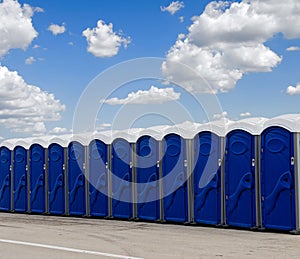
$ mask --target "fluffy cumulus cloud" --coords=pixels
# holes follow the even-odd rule
[[[299,83],[295,86],[288,86],[286,92],[286,94],[291,95],[293,95],[300,94],[300,83]]]
[[[64,24],[60,25],[56,24],[51,24],[48,28],[48,30],[52,32],[53,35],[56,35],[65,33],[66,29],[66,28]]]
[[[160,8],[162,12],[166,12],[166,11],[170,13],[172,15],[174,14],[184,7],[184,2],[178,1],[174,1],[169,4],[169,5],[165,7],[161,6]]]
[[[265,42],[278,33],[282,33],[285,38],[290,39],[300,38],[300,2],[297,0],[288,0],[283,2],[279,0],[246,0],[239,2],[212,2],[207,5],[203,13],[199,16],[195,16],[187,34],[178,38],[176,42],[170,49],[167,54],[166,59],[162,66],[163,73],[166,75],[169,81],[174,81],[194,92],[208,92],[213,93],[222,92],[226,92],[235,87],[237,81],[241,79],[245,73],[256,72],[269,72],[281,62],[282,57],[265,45]]]
[[[53,129],[48,132],[51,134],[63,134],[68,132],[68,129],[67,128],[59,127],[54,127]]]
[[[117,97],[105,100],[100,100],[100,103],[105,103],[111,105],[135,104],[160,104],[171,101],[179,100],[181,94],[176,92],[175,92],[173,88],[158,88],[154,86],[150,86],[152,87],[148,90],[138,90],[140,91],[130,93],[126,98],[122,99],[117,98]]]
[[[87,50],[95,56],[98,57],[110,57],[114,56],[118,54],[119,49],[122,45],[126,48],[130,41],[130,37],[124,37],[119,33],[113,31],[113,24],[111,23],[107,24],[106,25],[104,21],[100,20],[97,23],[97,27],[93,28],[88,28],[81,33],[86,38],[88,45]]]
[[[14,132],[37,133],[42,133],[46,131],[45,122],[50,121],[55,121],[61,119],[61,113],[65,110],[65,106],[61,104],[59,100],[56,99],[54,95],[41,90],[39,87],[27,84],[17,72],[9,71],[7,67],[3,66],[0,66],[0,124]]]
[[[3,0],[0,4],[0,57],[7,53],[10,49],[19,48],[26,49],[32,41],[38,34],[34,28],[32,24],[32,16],[34,11],[29,5],[25,4],[22,6],[18,1],[10,0]]]
[[[286,51],[299,51],[300,49],[300,47],[296,46],[291,46],[287,48]]]
[[[40,13],[44,13],[44,9],[43,9],[40,7],[35,7],[34,10],[34,12]]]
[[[36,60],[33,56],[28,57],[25,61],[25,64],[29,65],[33,64]]]
[[[219,114],[214,114],[213,116],[213,120],[218,120],[227,118],[228,114],[225,110],[224,112],[223,112]]]

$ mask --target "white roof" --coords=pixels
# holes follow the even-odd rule
[[[222,119],[218,120],[203,124],[199,125],[196,130],[196,134],[197,134],[204,131],[208,131],[213,133],[221,137],[223,137],[226,135],[226,131],[228,123],[232,122],[231,121],[227,119]]]
[[[166,130],[162,130],[150,128],[149,129],[145,129],[140,132],[138,139],[142,137],[143,136],[149,136],[157,140],[162,140],[163,136],[163,132]]]
[[[264,123],[263,128],[265,129],[269,127],[275,126],[279,126],[284,128],[290,131],[291,132],[300,132],[300,114],[284,114],[286,115],[281,115],[268,120]]]
[[[181,136],[186,139],[192,139],[199,133],[205,131],[209,131],[219,136],[223,137],[228,133],[234,130],[239,129],[244,130],[253,135],[259,135],[264,130],[269,127],[276,126],[282,127],[292,132],[300,132],[300,114],[288,114],[269,119],[260,117],[256,118],[249,118],[237,121],[231,121],[227,119],[223,119],[203,124],[196,123],[188,121],[177,125],[161,125],[145,129],[146,128],[134,128],[126,130],[117,130],[98,132],[88,132],[81,134],[49,135],[41,137],[37,137],[17,139],[11,139],[2,141],[1,146],[5,146],[11,150],[12,150],[17,146],[22,146],[26,149],[28,149],[34,144],[38,144],[46,148],[51,144],[56,143],[66,148],[72,141],[76,141],[85,146],[89,145],[92,140],[98,139],[107,144],[111,144],[116,138],[122,138],[131,143],[135,143],[140,137],[148,135],[159,141],[163,139],[167,135],[173,133]]]
[[[260,135],[264,128],[264,123],[269,120],[266,118],[261,117],[258,117],[254,118],[247,118],[242,120],[236,121],[231,121],[231,122],[227,124],[227,127],[226,134],[234,130],[236,130],[238,129],[246,131],[253,135]]]

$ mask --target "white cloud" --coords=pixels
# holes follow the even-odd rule
[[[50,121],[58,121],[61,117],[61,112],[65,111],[65,106],[61,104],[59,100],[56,99],[54,95],[41,90],[39,87],[27,84],[21,76],[15,71],[9,71],[7,67],[3,66],[0,66],[0,121],[1,125],[9,129],[13,132],[36,133],[42,133],[46,131],[45,122]]]
[[[34,10],[34,12],[40,13],[44,13],[44,9],[40,7],[35,7]]]
[[[214,114],[213,116],[213,120],[218,120],[222,119],[227,118],[228,114],[225,110],[224,112],[223,112],[219,114]]]
[[[251,113],[249,112],[243,112],[245,113],[241,113],[240,116],[241,117],[247,117],[251,116]]]
[[[300,94],[300,83],[298,83],[295,87],[293,86],[288,86],[286,92],[286,94],[291,95],[293,95]]]
[[[59,127],[54,127],[53,129],[48,132],[51,134],[63,134],[68,132],[68,129],[67,128]]]
[[[180,15],[179,20],[181,23],[184,22],[184,18],[185,17],[181,16]]]
[[[25,61],[25,64],[30,65],[36,61],[36,59],[32,56],[28,57]]]
[[[120,47],[122,45],[126,48],[130,42],[130,38],[128,36],[127,38],[113,31],[113,24],[111,23],[107,24],[106,25],[104,21],[100,20],[97,23],[97,27],[92,29],[88,28],[81,33],[86,39],[88,44],[87,51],[91,53],[97,57],[111,57],[117,55]]]
[[[106,103],[110,105],[134,104],[160,104],[171,101],[179,100],[181,94],[176,92],[175,92],[173,88],[158,88],[154,86],[150,86],[152,87],[148,90],[138,90],[140,91],[130,93],[125,99],[121,99],[117,98],[117,97],[106,100],[100,100],[100,103]]]
[[[41,47],[37,44],[36,44],[31,48],[36,49]]]
[[[284,2],[277,0],[267,0],[263,1],[255,0],[245,0],[241,2],[212,2],[207,5],[203,13],[199,16],[194,17],[188,33],[185,37],[178,38],[176,42],[170,49],[162,66],[163,72],[169,81],[174,81],[194,92],[208,92],[212,93],[221,92],[226,92],[235,87],[236,83],[242,78],[245,73],[256,72],[269,72],[281,62],[282,58],[271,49],[264,43],[278,33],[282,33],[284,37],[289,39],[300,38],[300,2],[297,0],[288,0]],[[182,63],[192,68],[194,72],[188,69],[183,69],[177,62]]]
[[[22,6],[17,1],[7,0],[3,0],[0,4],[0,58],[7,53],[10,49],[17,48],[26,49],[32,41],[38,34],[34,28],[32,24],[32,19],[33,12],[31,7],[27,3]]]
[[[300,47],[296,46],[293,46],[289,47],[285,50],[288,51],[299,51],[300,49]]]
[[[55,24],[51,24],[48,28],[48,30],[52,32],[53,35],[63,34],[66,30],[66,28],[64,24],[60,25]]]
[[[171,2],[169,6],[165,7],[161,6],[160,8],[162,12],[168,11],[166,12],[168,12],[172,15],[179,11],[180,9],[184,7],[184,2],[178,1],[175,1]]]

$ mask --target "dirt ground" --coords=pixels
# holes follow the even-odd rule
[[[191,226],[138,222],[112,220],[64,217],[29,215],[0,213],[0,258],[126,258],[130,259],[143,258],[246,258],[300,258],[300,236],[288,234],[250,231],[207,227]]]

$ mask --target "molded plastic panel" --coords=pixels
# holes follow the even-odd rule
[[[186,222],[188,219],[188,205],[187,186],[187,182],[186,169],[184,160],[186,159],[186,141],[179,136],[175,134],[169,134],[164,138],[163,145],[163,160],[162,164],[163,178],[163,193],[164,197],[163,199],[164,219],[167,221],[182,222]]]
[[[294,153],[293,134],[285,129],[278,127],[272,127],[265,130],[262,134],[261,166],[262,198],[262,214],[263,226],[267,228],[283,230],[291,230],[295,229],[296,222],[295,221],[295,195],[294,172],[294,166],[292,160]]]
[[[221,149],[220,137],[210,132],[202,132],[195,137],[194,142],[195,165],[194,170],[194,221],[198,223],[217,225],[217,224],[221,223],[221,168],[219,165],[219,161]]]
[[[85,162],[85,153],[84,146],[77,142],[71,142],[68,148],[68,179],[69,201],[69,213],[72,215],[86,215],[85,188],[85,177],[84,170],[83,166]]]
[[[89,188],[90,210],[90,216],[96,216],[103,217],[108,216],[108,199],[107,195],[108,191],[108,186],[107,163],[107,145],[99,140],[95,140],[90,143],[89,148]]]
[[[225,180],[226,208],[226,222],[228,225],[249,228],[256,226],[256,214],[255,191],[255,164],[253,164],[255,157],[255,137],[246,131],[240,130],[234,130],[227,135],[226,140]]]
[[[157,162],[159,158],[159,154],[158,141],[148,136],[142,136],[137,142],[137,183],[143,183],[143,185],[138,185],[137,190],[137,217],[141,219],[150,220],[154,221],[158,219],[160,215],[159,206],[159,169],[157,165]]]
[[[10,169],[11,161],[11,152],[8,148],[4,147],[1,147],[0,150],[0,210],[3,211],[9,211],[11,208],[11,173]]]
[[[43,213],[46,211],[45,198],[46,200],[45,177],[45,149],[41,146],[37,144],[33,144],[30,149],[30,205],[30,211],[36,213]]]
[[[49,160],[48,169],[48,190],[49,194],[48,198],[49,204],[49,214],[65,214],[65,190],[64,159],[65,161],[64,152],[64,148],[58,144],[54,143],[49,146],[48,151],[49,157],[48,162]]]
[[[131,159],[131,148],[130,143],[123,139],[116,139],[112,145],[112,171],[113,175],[112,180],[112,190],[113,194],[112,205],[112,213],[113,217],[120,218],[128,219],[132,218],[133,213],[132,198],[132,191],[131,187],[132,177],[132,170],[130,165]]]
[[[27,191],[28,193],[27,186],[27,150],[21,146],[17,146],[14,150],[14,210],[17,212],[26,212],[28,208],[27,200],[28,198]]]

